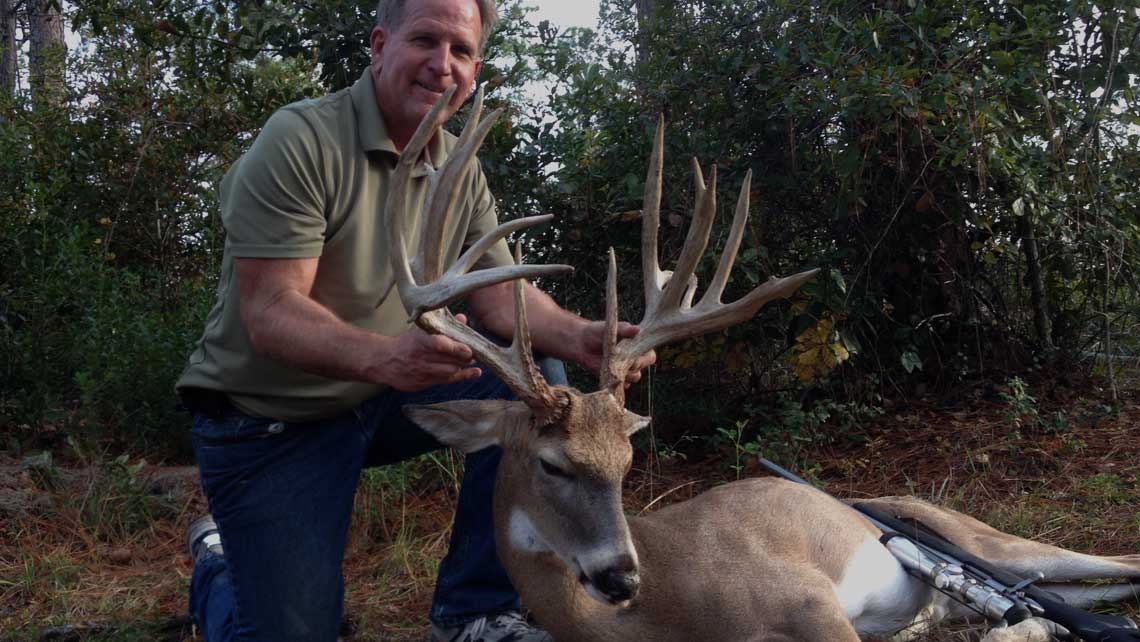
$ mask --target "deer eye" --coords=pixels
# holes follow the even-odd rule
[[[543,471],[550,476],[565,479],[572,479],[573,475],[567,471],[551,463],[544,459],[539,458],[539,463]]]

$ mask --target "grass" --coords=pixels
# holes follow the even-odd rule
[[[1004,402],[983,399],[965,408],[947,410],[915,403],[904,415],[878,417],[861,427],[864,436],[812,452],[812,469],[795,471],[823,482],[831,492],[848,498],[912,493],[976,516],[1005,531],[1081,551],[1114,554],[1140,552],[1140,396],[1134,395],[1112,412],[1079,400],[1042,408],[1041,417],[1064,411],[1064,430],[1011,429]],[[41,499],[19,510],[0,511],[0,642],[26,642],[67,639],[116,641],[191,639],[183,627],[190,567],[182,542],[185,526],[205,508],[196,492],[157,492],[148,481],[150,469],[138,460],[88,456],[87,460],[44,461],[29,470],[0,454],[0,496],[9,483],[35,489]],[[366,471],[359,486],[346,563],[346,641],[399,642],[424,639],[436,569],[447,547],[451,515],[462,473],[462,458],[450,453],[440,453],[400,465]],[[696,448],[672,457],[638,458],[625,486],[629,513],[683,500],[737,475],[762,474],[743,459],[740,471]],[[920,642],[963,642],[977,637],[975,628],[958,627],[919,636]],[[1135,604],[1122,611],[1137,618]]]

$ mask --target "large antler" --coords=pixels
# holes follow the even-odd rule
[[[553,412],[562,402],[541,375],[533,359],[523,300],[523,279],[557,274],[573,269],[565,265],[520,265],[520,249],[516,246],[515,265],[468,272],[479,258],[495,244],[512,232],[550,220],[552,216],[534,216],[503,223],[473,244],[450,268],[443,272],[443,238],[461,180],[473,163],[476,151],[501,113],[501,108],[481,122],[483,92],[481,88],[476,95],[471,115],[447,163],[438,171],[428,168],[428,192],[425,200],[419,254],[414,266],[408,257],[402,216],[392,215],[389,249],[396,284],[405,309],[413,320],[426,331],[445,336],[470,347],[477,358],[509,386],[521,400],[540,413]],[[477,289],[515,279],[516,331],[511,347],[501,347],[457,319],[445,307]],[[388,193],[386,209],[391,213],[404,212],[411,173],[422,152],[440,124],[441,114],[456,88],[452,85],[424,118],[401,154]]]
[[[723,329],[751,318],[763,306],[774,299],[788,297],[817,273],[817,268],[786,277],[771,279],[735,302],[724,304],[721,298],[740,245],[748,215],[751,172],[746,175],[738,200],[732,227],[714,277],[708,289],[694,307],[692,301],[696,288],[694,271],[706,248],[716,209],[716,168],[714,164],[707,186],[697,160],[693,160],[696,188],[696,202],[692,222],[675,270],[671,274],[659,268],[657,244],[660,211],[664,129],[663,118],[659,118],[647,180],[644,201],[641,254],[645,295],[645,311],[637,336],[617,341],[616,261],[611,247],[606,306],[607,338],[601,372],[601,387],[624,401],[624,381],[629,370],[643,354],[666,343]]]

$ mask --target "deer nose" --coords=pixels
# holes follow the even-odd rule
[[[630,556],[624,555],[615,564],[603,570],[594,580],[595,586],[612,602],[616,603],[630,600],[637,594],[640,586],[640,579],[636,563]]]

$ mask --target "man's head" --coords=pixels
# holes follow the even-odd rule
[[[376,26],[393,31],[400,25],[406,5],[415,4],[417,0],[379,0],[377,8],[377,15]],[[474,0],[479,11],[481,20],[481,35],[478,52],[481,57],[490,34],[497,23],[498,15],[495,0]]]
[[[455,84],[458,88],[445,114],[448,118],[459,108],[470,93],[481,64],[482,50],[497,18],[494,0],[381,0],[377,14],[377,24],[370,35],[371,70],[376,98],[392,139],[401,150],[422,118],[448,86]]]

